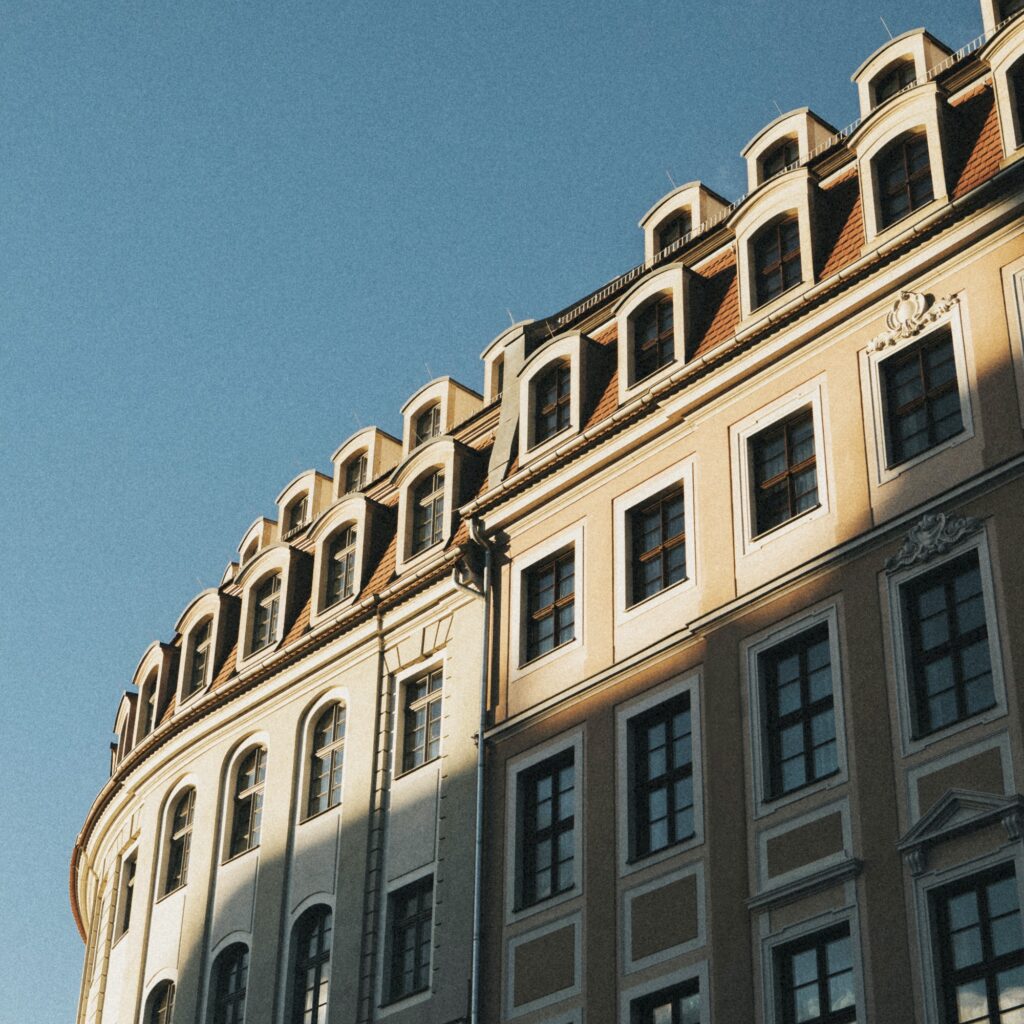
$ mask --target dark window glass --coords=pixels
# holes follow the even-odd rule
[[[127,931],[130,925],[137,863],[137,855],[133,854],[124,861],[122,867],[123,875],[121,905],[119,920],[118,935],[122,934]]]
[[[266,750],[262,747],[257,747],[244,758],[238,769],[236,777],[232,827],[229,851],[229,856],[235,856],[259,846],[266,764]]]
[[[670,294],[650,303],[634,316],[633,322],[634,342],[634,371],[636,380],[641,380],[674,360],[673,300]]]
[[[571,748],[520,773],[518,780],[518,802],[520,818],[519,871],[519,905],[525,907],[572,888],[574,881],[574,752]]]
[[[902,137],[883,151],[876,161],[876,165],[882,228],[890,225],[934,199],[930,169],[927,136],[921,133]]]
[[[1008,80],[1011,96],[1011,105],[1016,117],[1016,129],[1015,136],[1017,147],[1024,145],[1024,58],[1020,58],[1012,67],[1008,74]],[[1024,9],[1024,0],[1021,0],[1021,9]]]
[[[414,489],[413,498],[413,540],[412,549],[414,554],[424,550],[441,541],[443,536],[444,500],[444,474],[442,470],[435,470],[427,475]]]
[[[684,493],[682,487],[674,487],[663,492],[647,502],[629,511],[629,522],[631,538],[632,580],[631,605],[640,602],[686,578],[686,547]]]
[[[763,228],[754,238],[753,247],[756,304],[760,307],[802,281],[802,269],[798,218],[794,216],[776,221]]]
[[[212,619],[207,618],[192,633],[192,647],[190,668],[186,696],[190,696],[202,688],[205,682],[211,642]]]
[[[852,953],[849,926],[844,924],[780,948],[776,953],[776,965],[780,1003],[781,1024],[845,1024],[856,1021],[856,1011]]]
[[[701,1024],[701,1004],[698,979],[692,979],[685,982],[632,1001],[630,1020],[631,1024]]]
[[[630,720],[629,729],[632,780],[633,857],[642,857],[689,838],[694,834],[694,809],[691,712],[689,694],[682,694]]]
[[[213,1024],[244,1024],[249,952],[245,944],[237,943],[230,946],[217,956],[214,966],[211,999]]]
[[[442,699],[443,670],[438,667],[405,685],[404,719],[403,770],[409,770],[439,757]]]
[[[902,589],[904,619],[907,637],[906,659],[912,686],[916,737],[924,736],[987,710],[995,704],[986,619],[977,551],[971,551],[911,580]]]
[[[325,598],[325,607],[329,607],[344,599],[352,596],[354,589],[356,546],[356,533],[354,527],[345,527],[337,532],[331,540],[328,550],[328,573]]]
[[[503,393],[504,373],[504,357],[499,357],[496,361],[494,369],[495,377],[495,400],[500,399]]]
[[[433,877],[428,876],[391,894],[389,898],[389,911],[390,925],[388,938],[390,946],[389,967],[387,990],[389,1002],[401,999],[428,988],[430,979],[431,936],[433,901]]]
[[[916,79],[916,72],[913,60],[906,60],[892,65],[876,78],[874,84],[874,91],[875,107],[914,83]]]
[[[144,685],[142,692],[142,712],[143,720],[142,735],[145,736],[152,732],[157,723],[158,678],[155,671]]]
[[[939,954],[938,974],[942,981],[943,1024],[1011,1024],[1024,1018],[1024,946],[1017,884],[1012,865],[1008,864],[940,890],[935,897]]]
[[[178,798],[171,816],[171,832],[169,840],[167,867],[164,889],[165,894],[175,891],[186,883],[191,837],[195,790],[190,788]]]
[[[782,643],[760,655],[759,664],[764,691],[768,798],[776,798],[833,774],[838,770],[837,750],[828,628],[825,623]]]
[[[300,918],[293,929],[293,977],[290,1024],[325,1024],[327,1017],[332,920],[330,909],[321,905],[309,909]]]
[[[345,467],[343,493],[347,494],[361,490],[366,483],[367,461],[367,455],[363,453],[349,460]]]
[[[318,814],[341,803],[345,738],[346,732],[346,708],[340,703],[334,703],[319,716],[314,728],[307,816]]]
[[[807,408],[753,436],[751,443],[755,497],[755,532],[759,535],[818,505],[815,441],[812,410]]]
[[[287,529],[289,533],[298,529],[306,523],[308,507],[308,497],[304,495],[293,502],[289,509],[287,524]]]
[[[526,621],[526,659],[531,660],[574,639],[574,548],[569,548],[529,567],[524,574]]]
[[[278,623],[281,579],[279,574],[274,574],[261,584],[254,594],[254,608],[252,622],[251,653],[266,647],[276,639]]]
[[[911,458],[962,432],[963,427],[951,330],[947,328],[931,335],[921,343],[898,355],[886,359],[881,365],[882,381],[885,394],[889,464],[896,465]]]
[[[412,447],[416,447],[435,437],[440,434],[440,405],[435,403],[419,414],[415,422],[415,433]]]
[[[534,444],[539,444],[570,426],[571,406],[571,373],[569,363],[559,363],[542,372],[533,385],[534,393]]]
[[[799,148],[797,139],[792,138],[781,141],[762,158],[762,180],[767,180],[799,161]]]
[[[1024,10],[1024,0],[1002,0],[1000,7],[1000,14],[1002,19],[1006,19]]]
[[[148,1024],[172,1024],[174,999],[174,984],[168,981],[164,981],[156,988],[150,997],[149,1004],[149,1011],[146,1019]]]
[[[689,212],[684,210],[672,216],[659,227],[657,237],[656,253],[661,252],[682,238],[686,237],[691,232],[691,218]]]

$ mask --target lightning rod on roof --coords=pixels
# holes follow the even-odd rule
[[[674,189],[678,187],[675,182],[669,170],[667,168],[665,172],[673,188]]]
[[[880,19],[888,35],[890,40],[894,38],[892,33],[884,18],[880,14]]]
[[[780,116],[784,113],[783,112],[777,101],[773,99],[772,102]]]
[[[506,311],[510,320],[510,324],[514,325],[515,321],[514,317],[510,309],[506,307]]]

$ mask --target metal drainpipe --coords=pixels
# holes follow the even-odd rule
[[[478,594],[457,580],[457,567],[453,572],[453,581],[458,587],[484,599],[484,618],[482,630],[479,717],[477,740],[473,901],[473,923],[470,992],[470,1011],[469,1024],[479,1024],[480,985],[479,981],[482,921],[482,895],[485,751],[484,736],[487,724],[489,634],[490,630],[490,594],[492,563],[492,547],[486,537],[478,519],[474,516],[469,522],[470,538],[484,550],[485,558],[482,592]]]

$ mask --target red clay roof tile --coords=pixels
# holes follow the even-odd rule
[[[991,86],[987,86],[958,103],[951,115],[955,152],[951,167],[950,180],[954,183],[951,190],[952,199],[959,198],[995,174],[999,167],[1002,157],[1002,147],[993,95]]]

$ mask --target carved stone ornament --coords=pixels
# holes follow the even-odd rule
[[[900,292],[886,317],[887,330],[874,337],[867,347],[869,352],[880,351],[916,336],[926,327],[943,317],[959,303],[959,296],[953,295],[936,301],[933,296],[905,290]]]
[[[918,876],[924,873],[927,868],[927,850],[923,847],[918,847],[908,851],[904,855],[913,876]]]
[[[891,572],[928,560],[949,550],[966,537],[980,530],[982,526],[982,520],[971,517],[948,516],[944,513],[925,514],[909,531],[898,553],[886,560],[886,569]]]
[[[1019,841],[1024,833],[1024,813],[1019,806],[1013,806],[1002,816],[1002,822],[1007,833],[1008,837],[1011,841]]]

